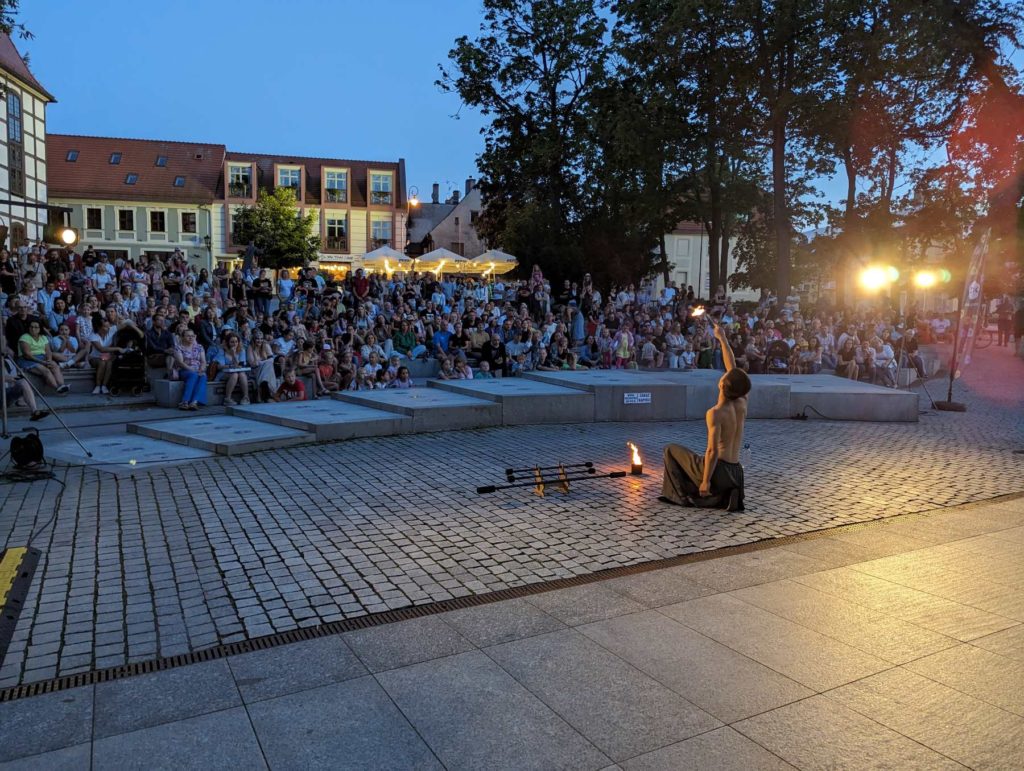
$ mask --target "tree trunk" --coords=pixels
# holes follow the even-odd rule
[[[844,215],[843,240],[839,253],[839,257],[836,273],[836,305],[843,307],[848,307],[852,305],[852,293],[849,278],[849,272],[855,248],[856,181],[857,177],[852,148],[848,146],[843,148],[843,161],[847,179],[847,195]]]
[[[667,255],[667,251],[664,233],[659,238],[659,251],[661,263],[660,264],[664,281],[666,287],[669,285],[670,277],[669,265]]]
[[[776,291],[780,305],[791,292],[791,226],[786,196],[787,192],[786,145],[787,141],[786,122],[785,116],[775,114],[772,120],[772,167],[773,189],[773,214],[776,244]]]
[[[729,242],[730,234],[730,227],[723,225],[721,236],[720,261],[719,276],[720,274],[720,283],[725,287],[728,293],[729,269],[729,258],[730,246]]]

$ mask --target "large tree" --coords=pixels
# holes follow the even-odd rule
[[[522,264],[538,262],[557,275],[575,273],[582,265],[580,240],[585,188],[584,171],[589,142],[586,107],[595,89],[605,81],[607,24],[592,0],[564,0],[558,3],[526,0],[484,0],[484,13],[479,35],[458,37],[437,83],[442,89],[457,93],[466,105],[478,109],[491,120],[484,130],[485,148],[478,161],[486,207],[479,226],[486,239],[514,251]]]
[[[261,189],[257,202],[252,206],[243,206],[234,213],[234,228],[232,239],[235,244],[253,244],[259,255],[259,265],[266,268],[279,269],[303,266],[318,258],[322,242],[315,230],[315,216],[311,211],[304,214],[298,210],[294,192],[288,188],[277,188],[271,192]]]

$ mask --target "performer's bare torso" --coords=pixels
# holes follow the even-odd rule
[[[747,397],[742,397],[737,399],[720,402],[706,412],[706,419],[709,430],[709,444],[712,435],[716,436],[716,445],[717,455],[720,460],[732,463],[739,463],[745,420],[747,412]],[[717,430],[712,434],[711,426],[717,424]]]

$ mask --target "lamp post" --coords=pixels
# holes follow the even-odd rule
[[[212,271],[213,267],[212,252],[212,237],[208,234],[203,237],[203,241],[206,249],[208,253],[208,270]]]

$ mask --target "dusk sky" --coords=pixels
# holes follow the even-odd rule
[[[429,199],[432,182],[439,182],[443,196],[475,174],[475,158],[482,148],[482,117],[433,85],[456,37],[479,31],[481,0],[447,0],[441,3],[395,0],[367,3],[350,0],[246,0],[242,2],[176,0],[172,3],[141,3],[124,0],[28,0],[19,17],[36,36],[32,41],[15,40],[21,51],[29,53],[33,72],[59,101],[47,111],[51,132],[224,143],[233,151],[382,160],[406,159],[409,184],[417,187],[421,198]],[[846,191],[842,179],[819,183],[828,198],[837,202]],[[944,152],[938,147],[929,154],[931,162],[941,162]],[[1019,49],[1012,56],[1019,67],[1024,57]]]
[[[236,151],[378,160],[406,159],[409,181],[428,200],[432,182],[440,182],[442,195],[475,174],[475,156],[482,149],[481,116],[465,108],[458,120],[459,98],[441,93],[434,83],[456,36],[478,31],[481,5],[477,0],[453,0],[440,3],[393,0],[372,3],[322,0],[247,0],[240,2],[177,0],[172,3],[129,2],[125,0],[30,0],[22,4],[21,21],[36,35],[32,41],[14,39],[37,77],[59,100],[47,110],[50,132],[222,143]]]

